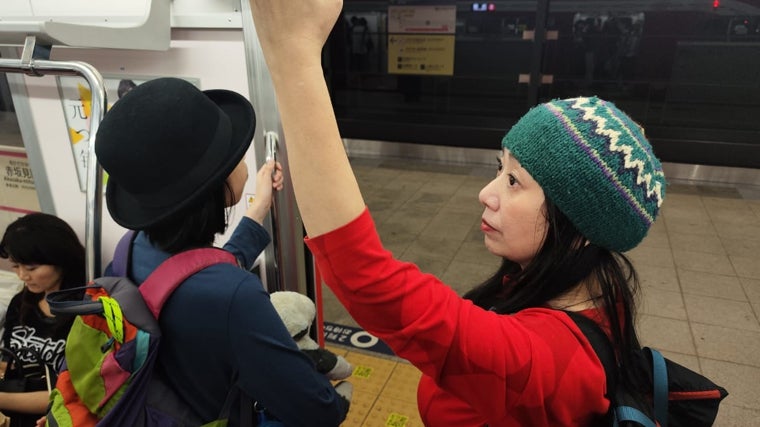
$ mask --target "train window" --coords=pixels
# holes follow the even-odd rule
[[[698,2],[675,2],[665,7],[649,2],[608,2],[602,11],[591,2],[568,0],[509,2],[494,2],[493,11],[486,2],[442,2],[456,7],[448,36],[429,28],[414,34],[418,64],[406,64],[407,68],[397,68],[400,56],[391,44],[411,38],[400,32],[393,14],[402,5],[406,16],[421,22],[446,21],[439,12],[411,2],[345,0],[344,11],[324,50],[328,83],[344,137],[430,144],[492,148],[511,124],[535,103],[558,97],[596,95],[615,102],[646,127],[656,149],[666,161],[760,167],[760,144],[755,137],[760,128],[760,91],[756,82],[760,71],[760,57],[756,53],[760,37],[760,7],[749,1],[722,3],[715,9]],[[749,150],[740,159],[723,156],[727,146]],[[433,66],[442,61],[450,61],[451,69]]]

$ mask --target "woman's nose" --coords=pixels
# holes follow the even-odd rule
[[[17,271],[17,275],[19,279],[23,281],[27,281],[29,278],[29,272],[26,270],[22,268],[19,268]]]
[[[479,193],[479,200],[481,204],[490,209],[495,210],[498,208],[498,197],[493,190],[494,179],[484,186]]]

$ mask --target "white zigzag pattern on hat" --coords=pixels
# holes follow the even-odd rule
[[[610,150],[624,153],[624,168],[631,169],[635,168],[638,171],[636,181],[639,186],[644,182],[646,183],[647,196],[651,197],[654,193],[657,199],[657,206],[660,207],[663,201],[662,194],[662,186],[661,182],[656,182],[652,187],[652,174],[644,172],[645,166],[643,161],[633,157],[633,147],[622,143],[618,144],[621,132],[606,127],[607,118],[596,116],[593,107],[587,107],[582,104],[588,103],[589,98],[584,97],[580,98],[576,98],[572,108],[584,111],[583,120],[593,120],[597,125],[595,133],[608,137],[610,142]],[[635,136],[630,134],[630,130],[622,123],[620,123],[628,132],[631,137],[636,140]],[[663,175],[660,171],[659,175]]]

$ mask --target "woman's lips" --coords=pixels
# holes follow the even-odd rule
[[[494,231],[496,230],[486,221],[484,220],[481,220],[481,226],[480,224],[481,231],[485,232],[489,232]]]

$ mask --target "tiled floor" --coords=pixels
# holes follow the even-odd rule
[[[641,277],[642,291],[638,328],[644,344],[660,349],[668,357],[706,375],[731,393],[722,403],[716,426],[760,426],[760,188],[680,183],[670,182],[661,215],[643,243],[629,253]],[[399,258],[417,263],[423,270],[437,275],[461,293],[493,272],[499,261],[484,249],[479,228],[481,209],[476,195],[494,172],[487,166],[438,165],[386,159],[352,159],[353,165],[367,203],[377,223],[384,243]],[[351,380],[355,384],[354,403],[344,426],[420,426],[421,422],[416,410],[416,383],[420,373],[405,361],[343,348],[331,348],[358,366]],[[348,325],[356,324],[324,286],[324,308],[326,321]]]

